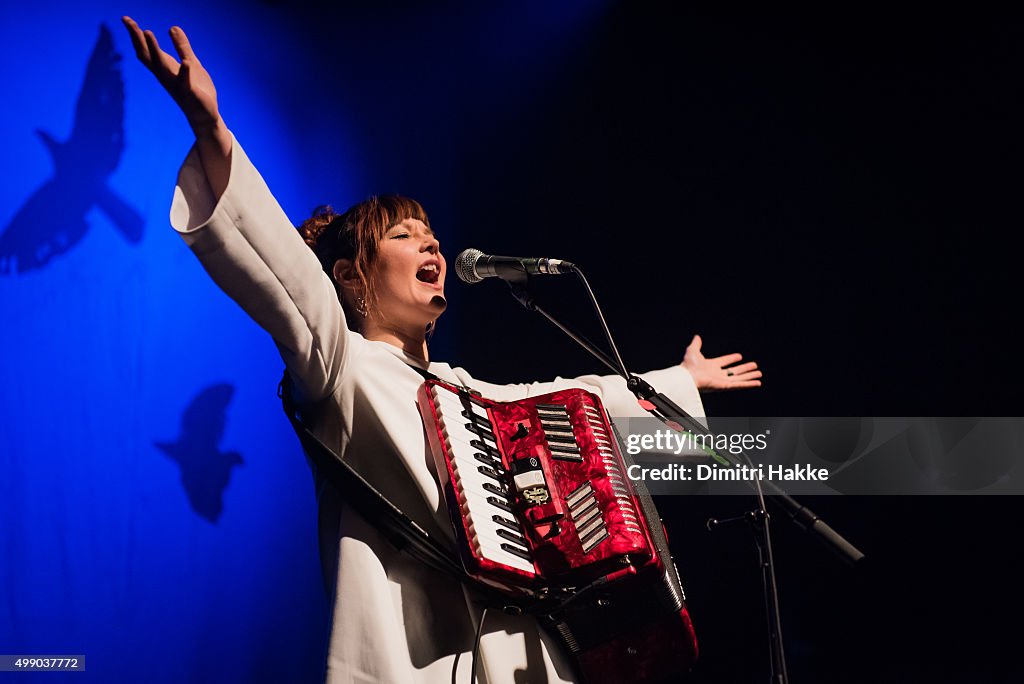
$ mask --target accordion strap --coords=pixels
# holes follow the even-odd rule
[[[465,385],[458,384],[448,380],[443,380],[428,370],[407,363],[408,367],[415,371],[423,377],[426,382],[431,380],[441,382],[458,387],[463,390],[475,396],[481,396],[480,392]]]
[[[447,548],[396,506],[324,443],[302,422],[301,415],[291,395],[291,379],[286,369],[278,390],[285,412],[301,442],[305,453],[317,472],[331,482],[346,502],[360,515],[382,533],[393,546],[435,569],[463,583],[471,581],[461,565]]]

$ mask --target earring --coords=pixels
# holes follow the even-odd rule
[[[366,306],[365,299],[363,296],[357,296],[355,306],[356,310],[361,316],[366,317],[368,313]]]

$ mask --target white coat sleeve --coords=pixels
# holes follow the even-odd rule
[[[215,201],[196,148],[192,147],[179,172],[170,214],[171,222],[219,287],[248,313],[252,319],[272,336],[292,376],[299,401],[312,403],[328,395],[339,382],[347,357],[349,338],[345,318],[333,283],[283,211],[237,141],[232,137],[230,176],[227,186],[219,201]]]

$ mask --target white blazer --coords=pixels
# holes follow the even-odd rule
[[[270,192],[236,139],[233,144],[229,184],[219,201],[215,202],[195,147],[180,168],[170,220],[217,284],[272,336],[295,382],[296,398],[311,406],[313,431],[399,507],[428,530],[451,538],[452,532],[414,397],[423,379],[409,364],[424,367],[421,361],[386,343],[367,340],[348,328],[332,282]],[[394,550],[365,520],[346,508],[331,486],[317,477],[320,559],[335,603],[325,679],[329,682],[449,683],[456,662],[459,682],[469,682],[471,654],[479,609],[459,584],[419,565]],[[574,675],[563,656],[530,618],[488,612],[480,649],[480,681],[494,684],[526,681],[571,682]],[[599,394],[613,416],[644,415],[619,377],[591,376],[520,385],[494,385],[476,380],[462,369],[433,361],[426,368],[439,378],[471,387],[494,400],[513,400],[578,386]],[[687,370],[677,366],[644,374],[647,380],[693,415],[704,415],[699,394]]]

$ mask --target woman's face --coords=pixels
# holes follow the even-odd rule
[[[407,219],[387,230],[379,246],[371,278],[376,300],[369,313],[370,317],[379,316],[382,324],[390,327],[423,329],[445,310],[444,287],[446,263],[439,249],[439,244],[431,229],[418,219]]]

